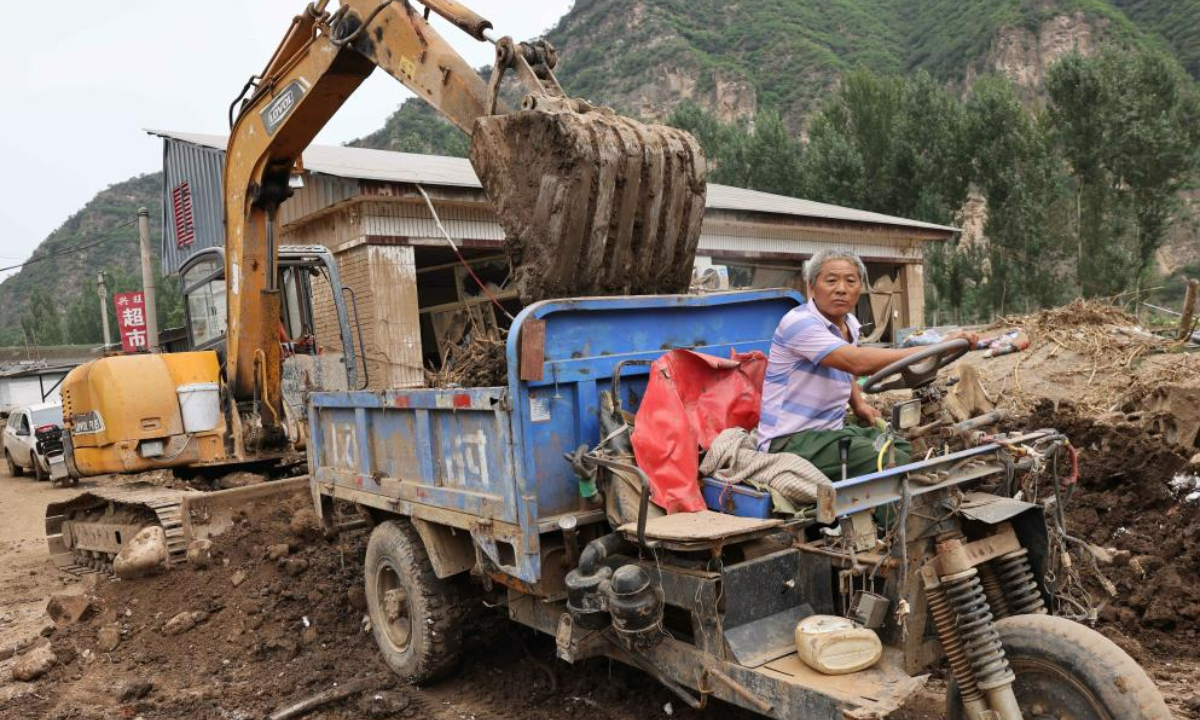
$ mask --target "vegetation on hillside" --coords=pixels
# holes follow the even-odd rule
[[[930,308],[952,308],[963,317],[981,319],[1016,308],[1049,306],[1075,295],[1111,295],[1144,285],[1179,205],[1178,190],[1194,177],[1200,146],[1200,92],[1172,61],[1157,54],[1108,52],[1093,58],[1070,54],[1050,70],[1047,110],[1031,114],[1008,79],[990,75],[979,80],[963,102],[926,74],[885,77],[864,69],[851,72],[814,119],[806,148],[772,129],[780,122],[773,117],[763,128],[720,124],[698,107],[682,106],[670,121],[698,135],[714,167],[714,181],[740,181],[744,186],[939,223],[953,223],[972,186],[987,202],[986,243],[963,243],[961,247],[933,246],[930,251]],[[764,160],[752,165],[757,172],[744,172],[747,147]]]
[[[0,316],[0,345],[29,345],[85,344],[101,341],[99,307],[96,286],[97,273],[104,270],[116,283],[109,288],[114,292],[140,288],[140,257],[136,214],[141,206],[149,208],[156,269],[158,265],[157,241],[161,236],[161,172],[137,177],[107,188],[57,229],[38,247],[20,272],[0,283],[0,306],[17,309]],[[158,308],[160,329],[182,322],[182,302],[175,284],[160,281]],[[83,322],[93,314],[95,323]],[[112,332],[116,340],[116,325],[113,319]]]
[[[401,152],[463,157],[467,156],[469,145],[467,135],[447,121],[431,106],[423,101],[413,99],[405,101],[387,120],[382,128],[366,136],[347,143],[353,147]]]
[[[628,112],[646,109],[665,114],[690,94],[695,103],[678,106],[675,121],[694,130],[717,163],[713,180],[941,222],[952,222],[971,183],[989,198],[988,249],[966,248],[930,258],[934,307],[951,305],[980,316],[1001,308],[1053,301],[1055,294],[1078,292],[1078,278],[1088,279],[1087,294],[1104,294],[1145,279],[1145,264],[1177,213],[1172,189],[1189,180],[1194,147],[1185,123],[1192,113],[1193,91],[1174,68],[1200,78],[1200,0],[761,0],[752,4],[700,0],[579,0],[547,36],[560,50],[559,76],[568,92]],[[0,283],[0,306],[14,309],[0,318],[0,344],[23,344],[32,333],[40,343],[57,334],[66,342],[98,342],[100,333],[94,281],[97,270],[107,270],[119,288],[138,279],[137,227],[126,226],[140,205],[150,207],[153,238],[160,238],[162,174],[155,172],[107,188],[47,238],[32,259],[45,258]],[[1171,60],[1139,65],[1125,60],[1110,68],[1081,61],[1051,78],[1037,99],[989,78],[970,90],[964,81],[978,76],[1001,34],[1015,29],[1037,34],[1048,21],[1065,15],[1084,19],[1096,46],[1170,55]],[[380,130],[350,144],[357,147],[465,156],[469,140],[421,100],[406,101]],[[758,112],[754,127],[722,126],[700,109],[715,107],[717,84],[732,79],[753,86]],[[168,283],[159,301],[161,328],[181,321],[179,299]],[[1032,115],[1015,106],[1016,98],[1046,107]],[[1027,272],[1029,258],[1059,258]],[[802,154],[797,135],[805,129],[809,143]],[[1041,282],[1044,266],[1061,282]],[[1126,85],[1159,93],[1127,94]]]

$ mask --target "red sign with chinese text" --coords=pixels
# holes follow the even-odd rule
[[[147,352],[148,346],[144,296],[142,292],[114,293],[114,304],[116,311],[117,322],[121,338],[123,353]]]

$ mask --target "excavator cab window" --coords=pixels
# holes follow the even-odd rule
[[[218,254],[209,254],[186,267],[182,274],[182,291],[185,298],[185,311],[192,349],[207,349],[220,344],[224,339],[226,332],[227,312],[223,262]]]

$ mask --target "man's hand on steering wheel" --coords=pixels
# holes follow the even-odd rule
[[[862,385],[862,392],[869,394],[901,389],[915,389],[929,384],[935,380],[940,369],[949,365],[963,356],[973,348],[969,335],[931,345],[911,349],[901,358],[889,364],[871,375]]]
[[[979,339],[978,333],[973,331],[963,331],[959,330],[949,334],[943,337],[943,342],[947,342],[958,339],[964,339],[968,340],[972,349],[973,349],[978,345]]]

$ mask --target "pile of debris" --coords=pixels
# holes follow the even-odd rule
[[[1066,432],[1080,453],[1080,486],[1067,505],[1067,531],[1098,550],[1093,567],[1078,569],[1099,611],[1099,627],[1141,662],[1200,657],[1200,586],[1193,581],[1200,572],[1200,491],[1200,463],[1181,449],[1134,423],[1099,421],[1047,403],[1028,419],[1031,425],[1054,426]]]
[[[193,718],[197,720],[259,720],[267,717],[336,720],[419,717],[434,720],[460,720],[467,717],[509,717],[538,720],[599,716],[627,720],[642,717],[647,703],[665,706],[674,697],[644,673],[599,660],[563,673],[554,657],[554,641],[512,624],[502,612],[488,612],[473,595],[462,594],[479,610],[468,617],[463,669],[457,677],[418,692],[387,670],[376,647],[366,615],[362,563],[368,534],[358,529],[329,542],[321,536],[304,497],[262,515],[242,518],[236,528],[216,538],[197,561],[149,578],[125,581],[86,575],[84,595],[52,599],[49,610],[54,621],[32,644],[15,649],[14,680],[23,692],[0,702],[0,719],[106,720],[110,718]],[[682,708],[675,713],[683,718],[699,717]]]
[[[1028,414],[1045,401],[1072,406],[1080,416],[1096,418],[1141,413],[1179,403],[1151,399],[1172,392],[1170,385],[1200,386],[1200,354],[1184,344],[1149,332],[1139,324],[1137,318],[1112,305],[1092,300],[1078,300],[1066,306],[1042,311],[1026,316],[1003,318],[985,332],[1020,328],[1032,342],[1028,351],[988,359],[975,352],[963,361],[976,367],[993,403],[1019,416]],[[1178,443],[1186,446],[1193,437]]]

